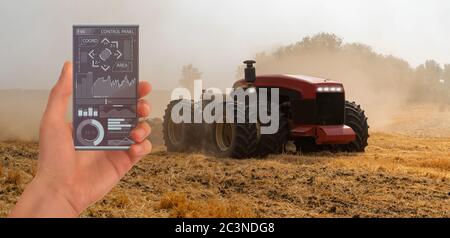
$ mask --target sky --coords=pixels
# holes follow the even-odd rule
[[[2,47],[0,61],[0,89],[20,88],[25,89],[49,89],[57,79],[63,62],[72,58],[72,24],[138,24],[140,28],[140,78],[152,83],[155,89],[170,89],[178,85],[182,65],[192,63],[202,71],[206,87],[230,87],[235,78],[237,68],[243,60],[252,58],[257,52],[275,49],[280,46],[294,43],[306,36],[310,36],[320,32],[334,33],[343,38],[345,42],[360,42],[370,45],[375,51],[385,54],[390,54],[405,59],[414,67],[429,59],[434,59],[443,64],[450,63],[450,1],[442,0],[339,0],[153,0],[76,0],[0,0],[0,42]]]

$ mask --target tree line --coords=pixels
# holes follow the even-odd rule
[[[257,62],[257,74],[301,74],[322,77],[337,81],[343,82],[350,95],[359,98],[374,96],[390,95],[390,100],[403,100],[409,102],[450,102],[450,64],[441,64],[431,59],[416,67],[412,67],[406,60],[394,56],[377,53],[368,45],[360,43],[344,43],[343,39],[334,34],[328,33],[321,33],[306,37],[299,41],[289,45],[280,47],[273,51],[258,52],[254,57]],[[190,88],[193,80],[201,78],[202,72],[191,64],[182,67],[180,84]],[[237,70],[237,78],[241,79],[244,66],[239,66]],[[387,97],[380,102],[389,103]]]
[[[345,86],[365,92],[374,91],[382,95],[383,91],[401,94],[407,101],[417,101],[448,102],[450,93],[450,64],[442,65],[431,59],[414,68],[407,61],[394,56],[377,53],[368,45],[360,43],[344,43],[342,38],[330,33],[320,33],[313,36],[309,36],[291,45],[283,46],[272,52],[261,52],[255,55],[258,73],[272,73],[305,74],[324,77],[345,83]],[[237,72],[242,72],[242,66]]]

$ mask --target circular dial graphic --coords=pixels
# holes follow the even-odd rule
[[[103,127],[99,121],[92,119],[88,119],[83,121],[78,125],[76,133],[77,138],[80,143],[86,146],[95,146],[99,145],[102,141],[104,137],[105,133]]]

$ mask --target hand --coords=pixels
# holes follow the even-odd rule
[[[51,91],[47,106],[41,122],[40,132],[38,169],[35,177],[25,190],[15,207],[10,214],[10,217],[71,217],[78,216],[84,209],[104,197],[137,162],[151,151],[151,143],[146,139],[152,130],[146,122],[140,122],[132,132],[130,136],[135,142],[128,151],[75,151],[72,136],[72,125],[64,121],[65,116],[72,91],[72,65],[69,61],[64,66],[58,81]],[[142,98],[137,104],[137,112],[140,117],[147,117],[150,112],[149,104]],[[148,94],[151,90],[150,84],[146,82],[139,82],[139,97],[141,98]]]

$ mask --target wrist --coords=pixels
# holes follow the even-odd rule
[[[38,177],[35,177],[27,186],[15,208],[10,212],[10,217],[77,217],[80,212],[72,203],[66,192],[61,188],[52,183],[50,183],[45,180]]]
[[[74,194],[68,191],[67,191],[66,187],[62,186],[59,185],[52,182],[48,182],[46,179],[42,179],[36,176],[34,180],[33,178],[34,185],[36,190],[37,189],[41,190],[47,194],[48,194],[49,200],[55,200],[55,202],[59,202],[62,208],[75,216],[78,216],[81,211],[81,209],[77,209],[71,195]]]

